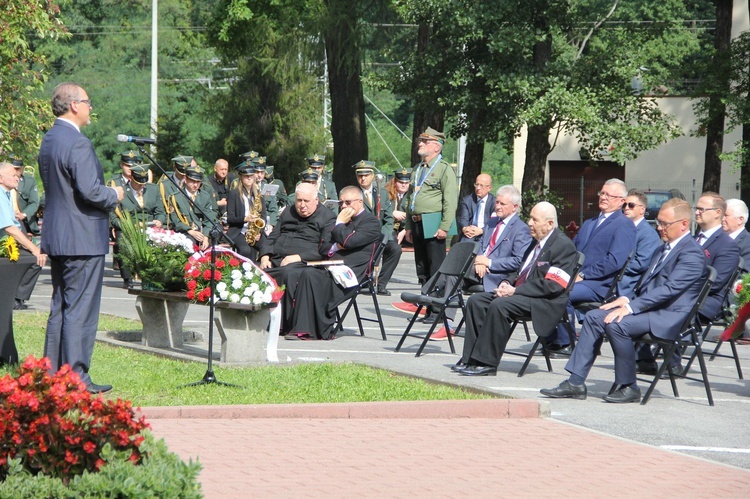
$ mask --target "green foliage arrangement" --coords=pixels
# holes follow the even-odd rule
[[[522,195],[522,219],[527,220],[534,205],[542,201],[546,201],[554,205],[557,211],[558,215],[562,213],[565,208],[569,208],[571,205],[562,195],[554,191],[550,190],[548,186],[544,185],[540,195],[533,191],[524,191]]]
[[[133,275],[139,275],[145,287],[150,287],[157,290],[177,291],[185,289],[185,283],[183,277],[188,259],[194,250],[192,241],[183,234],[172,231],[148,227],[144,232],[140,223],[136,221],[126,211],[121,218],[120,222],[122,233],[120,241],[120,254],[124,264]]]

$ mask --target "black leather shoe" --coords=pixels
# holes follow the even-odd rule
[[[28,309],[28,305],[26,305],[23,301],[19,300],[16,299],[13,308],[13,310],[24,310]]]
[[[565,380],[556,387],[551,389],[544,389],[540,390],[541,394],[551,398],[571,398],[581,400],[585,400],[587,396],[587,388],[585,384],[580,386],[573,385],[567,380]]]
[[[104,393],[113,389],[112,385],[100,385],[90,382],[86,388],[89,393],[94,394]]]
[[[468,366],[463,369],[459,371],[459,374],[466,376],[496,376],[497,372],[497,368],[489,366]]]
[[[604,400],[611,403],[625,403],[640,402],[641,398],[641,392],[639,388],[634,388],[629,386],[627,387],[622,387],[617,390],[613,393],[603,397]]]
[[[425,324],[430,324],[434,323],[437,316],[431,312],[429,310],[422,318],[417,320]]]
[[[380,288],[377,290],[377,294],[383,296],[391,296],[391,292],[384,288]]]
[[[569,358],[572,352],[572,349],[570,345],[565,346],[558,349],[550,352],[549,356],[550,358],[559,359]]]
[[[655,375],[658,370],[658,366],[656,362],[646,361],[637,361],[637,367],[636,372],[639,374]]]
[[[675,377],[679,377],[683,376],[683,368],[681,365],[677,365],[672,367],[672,371]],[[669,379],[669,367],[666,367],[660,378],[661,379]]]
[[[459,373],[468,366],[467,365],[467,364],[460,360],[456,363],[456,364],[450,367],[451,371]]]

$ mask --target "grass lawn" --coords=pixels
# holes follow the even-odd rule
[[[105,396],[131,400],[135,406],[252,404],[375,401],[429,400],[485,398],[491,397],[396,375],[390,372],[352,364],[298,364],[289,366],[275,365],[241,368],[213,368],[218,381],[240,385],[240,388],[212,385],[184,388],[178,386],[201,380],[206,370],[206,363],[179,361],[138,352],[134,350],[97,343],[92,361],[92,377],[94,382],[112,384],[115,389]],[[31,354],[42,357],[47,314],[35,312],[14,313],[14,333],[21,360]],[[101,315],[98,329],[110,331],[128,331],[141,329],[141,322],[105,315]],[[0,375],[7,373],[9,369],[0,369]]]

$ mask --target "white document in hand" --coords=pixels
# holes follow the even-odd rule
[[[335,282],[345,288],[349,288],[359,285],[356,277],[352,270],[347,265],[333,265],[327,267],[328,270],[334,278]]]
[[[263,188],[261,192],[262,196],[271,196],[276,194],[279,189],[279,185],[277,184],[266,184]]]

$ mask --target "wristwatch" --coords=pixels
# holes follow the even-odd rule
[[[578,276],[578,278],[579,276],[581,280],[582,278],[582,280],[586,278],[585,277],[583,273],[579,273]]]

